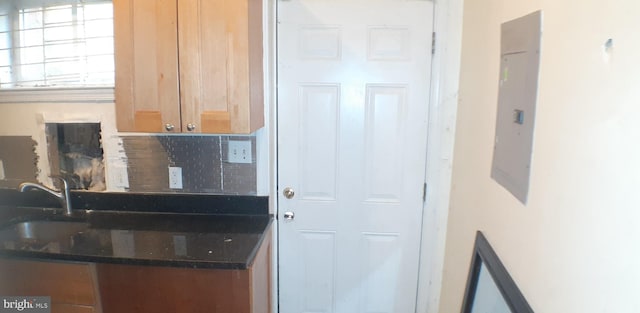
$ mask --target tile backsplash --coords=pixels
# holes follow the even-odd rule
[[[129,186],[128,190],[138,192],[175,192],[256,195],[256,184],[255,137],[249,136],[121,136],[122,144],[126,155]],[[228,143],[230,139],[250,141],[252,149],[252,158],[250,163],[228,163]],[[182,188],[178,189],[169,188],[169,167],[182,167]]]

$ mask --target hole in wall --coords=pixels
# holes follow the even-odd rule
[[[59,175],[67,179],[72,189],[88,190],[93,191],[102,191],[106,189],[104,164],[103,159],[103,151],[101,143],[101,123],[47,123],[45,126],[47,141],[47,146],[51,171],[51,175]]]

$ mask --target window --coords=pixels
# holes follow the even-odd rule
[[[111,1],[99,0],[8,0],[1,0],[5,3],[0,5],[0,88],[35,87],[97,86],[114,84],[113,35],[113,6]]]

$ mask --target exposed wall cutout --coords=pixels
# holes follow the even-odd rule
[[[106,189],[105,178],[105,172],[103,158],[103,151],[101,143],[101,127],[100,123],[47,123],[45,127],[46,131],[48,150],[51,172],[52,175],[59,175],[67,179],[72,189],[78,189],[96,191],[102,191]]]
[[[491,177],[503,186],[524,204],[527,200],[529,185],[535,116],[535,109],[537,98],[542,24],[542,12],[538,11],[528,15],[502,24],[501,31],[501,45],[498,105],[494,151]]]

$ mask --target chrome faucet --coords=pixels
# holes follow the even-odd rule
[[[63,189],[59,192],[39,184],[27,182],[19,184],[19,188],[20,192],[24,192],[28,190],[37,189],[44,191],[55,197],[59,200],[61,204],[63,209],[65,209],[65,215],[71,216],[73,212],[72,209],[70,195],[70,190],[68,182],[62,177],[58,176],[52,176],[52,178],[56,178],[60,180],[63,185]]]

